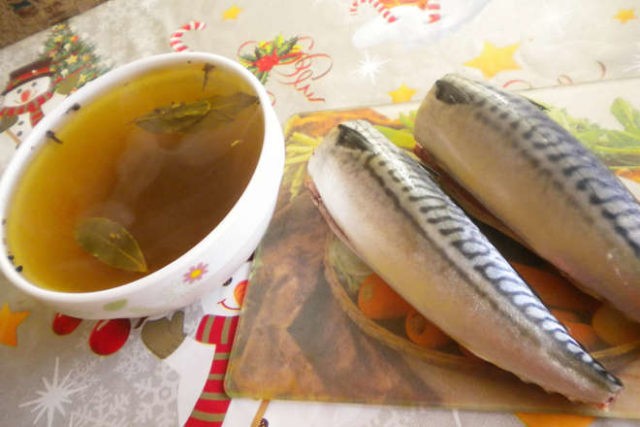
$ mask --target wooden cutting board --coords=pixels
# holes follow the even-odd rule
[[[382,127],[402,132],[416,104],[368,109],[317,112],[293,117],[284,125],[287,141],[287,164],[275,216],[257,253],[226,378],[227,391],[231,396],[261,399],[286,399],[409,405],[501,411],[563,412],[612,417],[640,418],[640,408],[637,404],[640,393],[640,359],[637,342],[621,347],[600,349],[600,358],[604,365],[623,380],[626,388],[609,412],[604,413],[585,405],[573,404],[557,394],[548,394],[537,386],[524,383],[514,376],[483,361],[446,356],[447,350],[430,350],[426,358],[393,345],[354,319],[349,307],[333,293],[326,274],[325,250],[330,232],[302,185],[308,155],[330,128],[345,119],[362,118]],[[576,96],[568,92],[566,98],[571,99]],[[447,357],[437,357],[438,351]]]

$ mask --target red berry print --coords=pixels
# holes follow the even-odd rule
[[[67,335],[73,332],[79,325],[82,321],[82,319],[77,318],[65,315],[60,313],[56,313],[52,324],[52,328],[54,332],[58,335]]]
[[[110,320],[101,320],[97,322],[92,331],[89,338],[89,345],[93,352],[100,355],[109,355],[116,352],[124,345],[128,338],[131,327],[131,323],[129,319],[112,319]]]

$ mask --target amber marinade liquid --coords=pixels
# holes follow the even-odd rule
[[[41,287],[59,291],[84,292],[106,289],[142,277],[140,273],[129,272],[108,266],[83,250],[74,239],[74,229],[80,219],[91,216],[107,217],[124,225],[139,243],[151,273],[176,259],[208,234],[236,202],[254,171],[262,145],[264,126],[259,104],[251,105],[228,120],[202,120],[186,133],[155,134],[137,126],[135,120],[157,108],[175,102],[190,102],[218,95],[228,95],[240,92],[255,95],[249,85],[223,69],[207,70],[203,63],[185,63],[145,75],[102,96],[97,100],[69,113],[74,118],[53,131],[60,142],[48,141],[22,178],[13,199],[7,220],[7,242],[16,265],[21,265],[24,276]]]

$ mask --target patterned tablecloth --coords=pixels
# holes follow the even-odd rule
[[[252,2],[248,0],[109,0],[93,9],[0,50],[0,162],[3,168],[32,127],[67,95],[109,69],[152,54],[191,49],[218,53],[239,61],[260,79],[269,92],[281,122],[300,112],[401,103],[421,100],[436,78],[448,72],[458,72],[512,89],[543,88],[633,77],[640,75],[640,0],[583,1],[445,0],[269,0]],[[176,425],[273,426],[321,425],[354,426],[436,425],[441,426],[631,426],[640,422],[565,415],[472,412],[453,409],[228,399],[221,386],[249,268],[249,262],[234,275],[233,283],[192,305],[161,319],[78,320],[53,312],[0,281],[0,425],[72,426],[172,426]],[[206,280],[206,265],[190,275],[190,281]],[[16,12],[27,1],[7,1]],[[640,100],[630,99],[630,103],[640,107]]]

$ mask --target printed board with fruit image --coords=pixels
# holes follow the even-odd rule
[[[286,168],[274,219],[258,252],[226,379],[229,395],[265,399],[291,399],[392,404],[503,411],[560,412],[640,419],[640,325],[632,323],[613,308],[581,292],[553,268],[503,232],[499,224],[460,198],[461,205],[476,216],[482,229],[573,335],[625,384],[625,389],[608,412],[570,402],[558,394],[551,394],[481,360],[457,344],[406,303],[331,233],[304,188],[306,163],[313,150],[332,127],[348,119],[367,119],[399,146],[411,152],[415,145],[412,133],[416,104],[318,112],[296,115],[286,123],[287,151]],[[550,107],[548,113],[594,151],[633,191],[640,181],[640,89],[636,81],[624,80],[532,91],[524,94]]]

